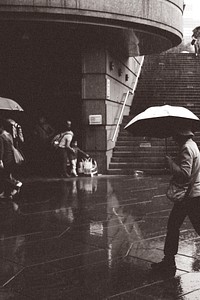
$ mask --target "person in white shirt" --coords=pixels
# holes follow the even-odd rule
[[[68,120],[66,123],[66,131],[62,133],[61,132],[61,136],[57,150],[57,155],[59,162],[59,172],[61,177],[70,177],[70,174],[69,176],[68,172],[67,168],[70,163],[69,160],[70,153],[74,153],[74,149],[71,146],[71,142],[73,138],[74,134],[71,129],[71,121]]]

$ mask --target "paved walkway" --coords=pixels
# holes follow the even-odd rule
[[[157,177],[105,176],[92,177],[94,178],[46,179],[25,179],[21,192],[20,211],[16,212],[9,203],[1,202],[0,233],[0,299],[26,300],[31,299],[43,300],[76,299],[96,300],[109,299],[119,300],[168,299],[200,299],[200,270],[199,249],[200,240],[194,232],[189,221],[185,221],[181,232],[179,252],[176,259],[178,268],[176,274],[153,274],[150,268],[151,263],[161,260],[168,215],[172,204],[165,198],[165,192],[169,178],[165,176]]]

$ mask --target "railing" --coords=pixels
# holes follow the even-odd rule
[[[124,111],[125,106],[129,96],[129,94],[132,94],[134,97],[134,93],[137,86],[138,81],[141,71],[142,66],[144,61],[144,57],[143,55],[140,63],[138,62],[139,63],[139,67],[134,85],[131,91],[129,89],[127,92],[122,106],[119,118],[117,123],[116,126],[113,136],[112,141],[113,142],[115,141],[119,126],[121,122],[121,121]]]

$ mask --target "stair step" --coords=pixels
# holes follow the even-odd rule
[[[152,153],[150,152],[137,151],[139,152],[133,151],[126,151],[122,152],[121,151],[117,152],[114,152],[113,155],[112,159],[119,158],[132,158],[130,159],[141,157],[152,157],[150,156],[158,157],[162,157],[164,156],[166,152],[165,151],[155,152]],[[175,156],[177,152],[178,151],[172,151],[170,148],[170,154],[171,156]]]
[[[142,157],[141,156],[133,157],[112,157],[111,162],[110,164],[115,163],[123,164],[128,163],[147,163],[149,164],[154,163],[160,163],[164,164],[165,162],[165,160],[164,155],[160,156],[162,155],[157,156],[153,155],[146,155]]]
[[[164,147],[166,146],[164,142],[162,141],[135,141],[132,139],[128,140],[129,141],[125,140],[118,140],[116,143],[116,147],[125,146],[135,147],[146,148],[153,148],[157,146],[164,146]],[[174,146],[174,143],[172,142],[168,143],[167,144],[167,145],[172,146]]]
[[[151,166],[151,169],[164,169],[166,168],[166,164],[165,163],[157,162],[146,163],[144,162],[136,162],[132,163],[128,162],[130,163],[110,163],[110,165],[111,169],[115,169],[120,167],[122,169],[141,169],[141,170],[145,169],[150,166]]]
[[[126,152],[116,152],[118,153],[114,153],[111,159],[112,163],[113,162],[117,160],[118,161],[132,161],[144,159],[148,158],[148,159],[152,158],[157,160],[160,159],[158,158],[163,159],[166,154],[166,152],[158,152],[154,153],[148,152],[141,152],[137,153],[133,152],[128,153]],[[177,152],[178,151],[171,151],[170,149],[170,156],[176,156]]]
[[[155,151],[156,152],[164,152],[166,151],[166,147],[164,146],[155,146],[157,147],[153,147],[149,148],[148,147],[144,148],[138,147],[131,148],[132,151],[141,151],[141,148],[143,152]],[[123,146],[117,146],[114,151],[127,151],[131,149],[129,147]],[[178,149],[175,147],[170,147],[171,151],[172,150]]]
[[[169,171],[165,169],[164,170],[160,169],[148,169],[148,168],[142,171],[143,170],[131,169],[122,169],[118,168],[120,169],[108,169],[108,175],[134,175],[138,172],[136,171],[140,171],[145,175],[158,175],[169,174]]]

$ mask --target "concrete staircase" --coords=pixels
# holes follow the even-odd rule
[[[200,118],[200,59],[195,57],[194,54],[180,53],[169,53],[158,55],[145,57],[143,68],[138,84],[132,106],[130,116],[124,117],[120,129],[118,137],[109,168],[108,174],[135,174],[136,171],[141,171],[147,174],[163,174],[168,173],[166,166],[164,157],[167,153],[175,157],[177,151],[177,147],[172,139],[160,139],[140,137],[142,138],[134,137],[123,128],[133,117],[150,106],[162,105],[167,104],[172,105],[183,106],[189,109]],[[195,140],[200,146],[200,134],[195,134]]]

